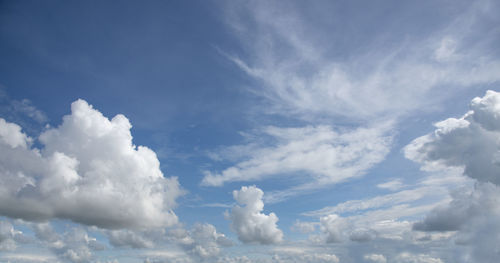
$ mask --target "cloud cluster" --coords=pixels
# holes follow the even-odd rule
[[[171,230],[168,234],[174,237],[176,242],[190,254],[202,259],[212,258],[219,255],[221,247],[228,247],[233,245],[233,242],[224,235],[216,230],[215,226],[207,223],[202,224],[200,223],[196,223],[189,232],[181,228]]]
[[[40,150],[32,146],[32,139],[22,133],[19,126],[0,119],[0,214],[14,218],[19,218],[30,221],[38,221],[61,218],[88,225],[93,225],[103,228],[151,228],[168,226],[177,223],[177,218],[173,211],[176,198],[182,194],[177,178],[165,178],[161,172],[159,162],[154,152],[146,147],[132,145],[131,124],[125,116],[117,115],[111,121],[83,100],[77,100],[71,104],[71,114],[63,117],[63,122],[59,127],[48,129],[40,135],[39,142],[44,146]]]
[[[418,138],[405,148],[405,155],[409,158],[422,164],[423,168],[435,170],[451,167],[461,167],[464,174],[478,181],[470,191],[459,189],[452,194],[452,199],[448,204],[440,206],[431,211],[422,221],[414,224],[412,229],[420,231],[457,231],[454,239],[456,245],[463,246],[454,253],[456,262],[481,262],[492,263],[498,261],[500,222],[500,175],[500,143],[500,93],[493,91],[487,91],[485,96],[474,98],[470,105],[470,111],[461,118],[450,118],[436,124],[437,128],[434,133]]]
[[[262,190],[254,186],[245,187],[244,185],[239,191],[233,191],[233,196],[237,203],[244,206],[235,205],[227,216],[231,221],[231,229],[236,232],[240,240],[245,243],[273,244],[281,242],[283,237],[283,233],[276,225],[278,218],[273,212],[268,215],[262,213],[264,206],[262,199],[264,193]]]
[[[459,167],[464,169],[464,174],[481,182],[491,182],[498,185],[500,184],[500,177],[498,172],[500,169],[500,143],[498,139],[500,135],[500,93],[489,90],[483,98],[478,97],[473,99],[470,106],[471,110],[466,114],[460,118],[450,118],[435,124],[437,129],[433,133],[415,139],[412,143],[405,147],[405,156],[414,161],[421,163],[424,169],[435,169],[450,167]]]
[[[62,234],[57,233],[52,227],[51,223],[42,223],[36,224],[37,223],[31,225],[36,236],[41,243],[52,251],[57,257],[65,262],[82,263],[90,262],[94,259],[93,252],[106,249],[106,245],[100,242],[96,238],[90,237],[86,230],[81,227],[74,227]]]

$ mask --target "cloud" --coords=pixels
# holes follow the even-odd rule
[[[475,97],[470,104],[470,111],[461,118],[450,118],[435,125],[437,129],[432,133],[416,139],[405,148],[405,156],[421,164],[423,169],[438,171],[452,167],[460,167],[465,175],[476,180],[476,184],[469,190],[465,187],[454,191],[450,202],[437,207],[428,213],[423,220],[414,224],[412,229],[420,231],[456,231],[454,236],[455,244],[462,246],[453,253],[457,262],[481,262],[492,263],[497,261],[500,226],[500,177],[498,173],[500,169],[499,160],[500,147],[498,139],[500,135],[500,93],[493,91],[487,91],[484,97]]]
[[[462,247],[453,254],[460,255],[459,262],[467,262],[467,258],[472,259],[476,262],[492,263],[497,261],[499,255],[497,246],[500,242],[500,237],[498,234],[500,230],[500,187],[489,183],[477,183],[471,191],[466,191],[459,189],[452,194],[452,201],[433,210],[421,221],[414,224],[412,229],[420,231],[457,231],[454,236],[455,244]]]
[[[310,126],[295,128],[268,127],[262,130],[263,136],[270,136],[273,145],[260,145],[233,147],[235,154],[225,152],[224,155],[234,156],[236,154],[241,155],[243,160],[219,173],[206,172],[201,185],[220,186],[227,182],[240,181],[251,181],[262,180],[266,178],[279,176],[284,177],[305,176],[308,182],[291,189],[288,193],[272,193],[278,200],[281,194],[285,196],[291,192],[297,193],[308,189],[323,187],[329,184],[341,182],[353,177],[361,176],[370,168],[384,159],[389,150],[391,143],[391,137],[388,133],[390,125],[382,125],[374,128],[360,128],[350,131],[339,132],[328,126]],[[243,153],[241,149],[249,149]]]
[[[386,183],[377,184],[377,187],[383,189],[387,189],[393,191],[395,191],[405,187],[405,186],[400,178],[389,181],[385,182]]]
[[[39,140],[44,147],[40,149],[31,146],[32,139],[21,132],[18,125],[0,119],[0,214],[14,218],[19,218],[29,221],[41,221],[55,218],[68,219],[78,223],[112,229],[125,228],[153,228],[169,226],[178,222],[173,210],[176,198],[183,193],[176,178],[167,178],[163,176],[156,154],[145,146],[136,146],[132,144],[131,125],[125,116],[117,115],[111,121],[83,100],[77,100],[71,104],[71,114],[63,117],[63,122],[59,127],[48,129],[40,135]]]
[[[27,241],[27,237],[20,231],[15,229],[13,225],[10,222],[2,220],[0,222],[0,251],[12,251],[16,250],[18,243],[19,242],[23,242]]]
[[[273,258],[273,262],[279,263],[290,262],[319,263],[336,263],[340,262],[338,257],[334,254],[320,253],[305,253],[303,254],[288,254],[274,255]]]
[[[345,17],[341,9],[350,7],[332,3],[326,8],[325,3],[306,6],[265,1],[253,1],[244,5],[227,5],[226,10],[227,24],[234,29],[235,36],[242,44],[245,53],[238,55],[224,54],[242,70],[259,82],[250,90],[265,99],[264,113],[296,116],[307,119],[330,117],[343,117],[364,122],[387,118],[394,118],[424,109],[429,111],[439,102],[449,97],[449,92],[463,91],[467,87],[499,81],[500,61],[489,53],[494,47],[496,33],[491,25],[484,26],[495,12],[493,8],[484,8],[484,1],[461,5],[453,19],[443,19],[440,26],[409,32],[407,27],[413,27],[412,22],[376,28],[376,30],[361,32],[346,30],[333,26],[346,20],[355,21],[363,25],[367,20],[358,21],[356,17]],[[326,14],[316,11],[323,9],[332,10],[336,15]],[[333,38],[325,36],[324,32],[330,32],[329,36],[337,34],[344,38]],[[484,32],[480,41],[473,35],[477,32]],[[382,16],[384,11],[374,8],[374,13]],[[343,43],[343,39],[350,40],[356,38],[356,42]],[[394,34],[394,30],[402,30],[405,34]],[[417,25],[421,21],[412,21]]]
[[[387,261],[386,257],[384,255],[378,254],[368,254],[363,256],[364,260],[368,262],[381,263],[386,263]]]
[[[395,258],[394,262],[399,263],[443,263],[443,262],[440,258],[432,257],[428,255],[424,254],[413,254],[406,252],[400,254]]]
[[[132,231],[124,229],[125,230],[112,230],[107,232],[107,234],[110,244],[116,247],[144,248],[150,248],[154,247],[154,242],[143,235],[139,233]]]
[[[95,238],[90,236],[84,228],[78,226],[70,228],[62,234],[57,233],[52,227],[51,223],[32,223],[31,226],[36,236],[43,246],[50,249],[57,257],[65,262],[82,263],[91,262],[94,258],[93,252],[106,249],[106,245],[100,242]]]
[[[217,232],[215,226],[207,223],[196,223],[189,232],[181,228],[173,229],[168,233],[174,237],[175,241],[185,250],[190,254],[202,259],[212,258],[218,256],[222,247],[228,247],[233,245],[233,242],[224,235],[224,234]]]
[[[407,158],[422,164],[423,168],[429,170],[443,169],[449,167],[459,167],[464,169],[464,174],[481,182],[491,182],[495,184],[500,184],[500,176],[497,174],[500,167],[500,146],[498,140],[500,133],[500,93],[491,90],[486,92],[485,96],[481,98],[478,97],[473,99],[470,105],[471,110],[461,118],[450,118],[435,124],[437,129],[433,133],[417,138],[405,147],[404,151]]]
[[[231,222],[231,229],[237,233],[238,237],[243,243],[273,244],[281,242],[283,237],[283,233],[277,226],[278,217],[273,213],[266,215],[262,212],[264,205],[262,198],[264,194],[262,190],[254,186],[245,187],[244,185],[239,191],[233,191],[233,196],[237,203],[244,206],[235,205],[232,209],[231,213],[226,216]]]

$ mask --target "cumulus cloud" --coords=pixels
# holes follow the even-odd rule
[[[360,128],[350,131],[339,132],[328,126],[310,126],[295,128],[268,127],[262,130],[264,136],[271,136],[275,146],[246,145],[230,149],[224,155],[232,156],[239,155],[243,157],[237,164],[218,173],[206,172],[201,184],[212,186],[220,186],[227,182],[238,181],[251,181],[260,180],[274,176],[293,176],[299,174],[307,177],[309,183],[290,189],[290,191],[299,193],[307,189],[322,187],[326,185],[343,181],[353,177],[361,176],[370,168],[384,159],[390,148],[391,136],[387,133],[391,125],[382,125],[377,127],[367,128]],[[281,193],[273,193],[276,197]]]
[[[84,228],[80,227],[72,227],[65,232],[60,234],[55,231],[50,223],[32,223],[31,226],[36,236],[43,246],[51,250],[57,257],[65,262],[82,263],[91,262],[94,258],[93,252],[103,250],[107,247],[102,243],[95,238],[90,236]]]
[[[150,238],[148,238],[147,234],[141,233],[137,233],[137,232],[125,229],[120,230],[112,230],[107,232],[107,234],[110,244],[116,247],[120,247],[143,248],[150,248],[154,247],[154,241]]]
[[[498,173],[500,166],[500,147],[498,139],[500,135],[500,93],[489,90],[483,98],[478,97],[473,99],[470,105],[471,110],[461,118],[450,118],[435,124],[437,129],[433,133],[417,138],[405,147],[405,156],[414,161],[421,163],[424,169],[436,169],[450,167],[459,167],[464,169],[464,174],[481,182],[491,182],[498,185],[500,184],[500,177]]]
[[[461,118],[450,118],[436,124],[437,128],[434,133],[418,138],[405,148],[405,154],[408,158],[421,163],[424,169],[440,170],[450,167],[460,167],[464,174],[478,181],[471,190],[459,189],[453,192],[451,201],[436,208],[429,212],[423,220],[414,224],[412,229],[422,231],[456,231],[455,244],[463,246],[454,253],[458,262],[496,262],[499,256],[498,249],[500,226],[500,177],[498,172],[500,168],[499,156],[500,150],[499,140],[500,136],[500,93],[493,91],[487,91],[485,96],[474,98],[470,105],[470,111]]]
[[[452,196],[453,198],[449,204],[440,206],[433,210],[420,222],[414,224],[412,229],[420,231],[457,231],[454,237],[455,243],[461,247],[455,254],[463,255],[458,262],[468,262],[463,258],[472,258],[479,262],[494,263],[498,258],[498,245],[500,242],[500,210],[500,187],[489,183],[477,183],[471,191],[460,189],[454,192]]]
[[[75,222],[106,228],[140,228],[163,227],[177,223],[177,218],[173,211],[176,198],[183,193],[176,178],[165,178],[162,173],[155,153],[150,148],[132,145],[131,124],[125,116],[119,114],[110,120],[83,100],[77,100],[71,104],[71,114],[63,117],[63,122],[59,127],[48,129],[40,135],[39,140],[44,147],[40,149],[31,146],[32,139],[22,133],[18,125],[0,119],[0,214],[14,218],[19,218],[30,221],[40,221],[55,218],[69,219]]]
[[[175,241],[190,254],[202,259],[212,258],[219,255],[222,247],[228,247],[233,245],[233,242],[223,234],[218,232],[213,225],[206,223],[202,224],[200,223],[196,223],[189,232],[181,228],[174,229],[170,230],[169,234],[174,237]]]
[[[231,220],[231,229],[237,233],[238,237],[242,242],[247,243],[274,244],[281,242],[283,237],[283,233],[277,226],[278,217],[273,212],[268,215],[262,213],[265,204],[262,200],[263,194],[264,194],[262,190],[254,186],[245,187],[244,185],[239,191],[233,191],[233,198],[242,206],[236,205],[232,208],[231,213],[227,215],[228,219]]]

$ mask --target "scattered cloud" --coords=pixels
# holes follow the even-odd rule
[[[239,190],[233,191],[233,196],[237,203],[244,206],[235,205],[232,209],[230,215],[228,212],[227,217],[231,222],[231,229],[237,233],[238,237],[243,243],[273,244],[281,242],[283,238],[283,233],[277,226],[278,217],[273,212],[268,215],[262,213],[265,203],[261,200],[264,194],[262,190],[254,186],[244,186]]]

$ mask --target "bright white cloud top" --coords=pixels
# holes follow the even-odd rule
[[[131,125],[125,116],[117,115],[111,121],[83,100],[78,100],[71,104],[71,114],[64,117],[63,123],[58,128],[50,128],[40,135],[39,140],[44,146],[40,149],[32,146],[32,139],[23,133],[18,125],[0,120],[1,175],[0,182],[0,214],[29,221],[43,221],[55,218],[68,219],[78,223],[105,228],[152,228],[169,226],[177,223],[177,217],[172,210],[175,206],[177,197],[181,195],[182,191],[176,178],[165,178],[161,172],[156,154],[148,147],[132,145]]]
[[[240,240],[246,243],[272,244],[281,242],[283,238],[283,233],[277,226],[278,218],[273,212],[268,215],[262,213],[264,207],[264,203],[262,200],[264,194],[262,190],[254,186],[245,187],[244,185],[240,190],[233,191],[233,197],[242,206],[236,205],[231,209],[231,213],[226,216],[231,220],[231,228],[237,233]]]

